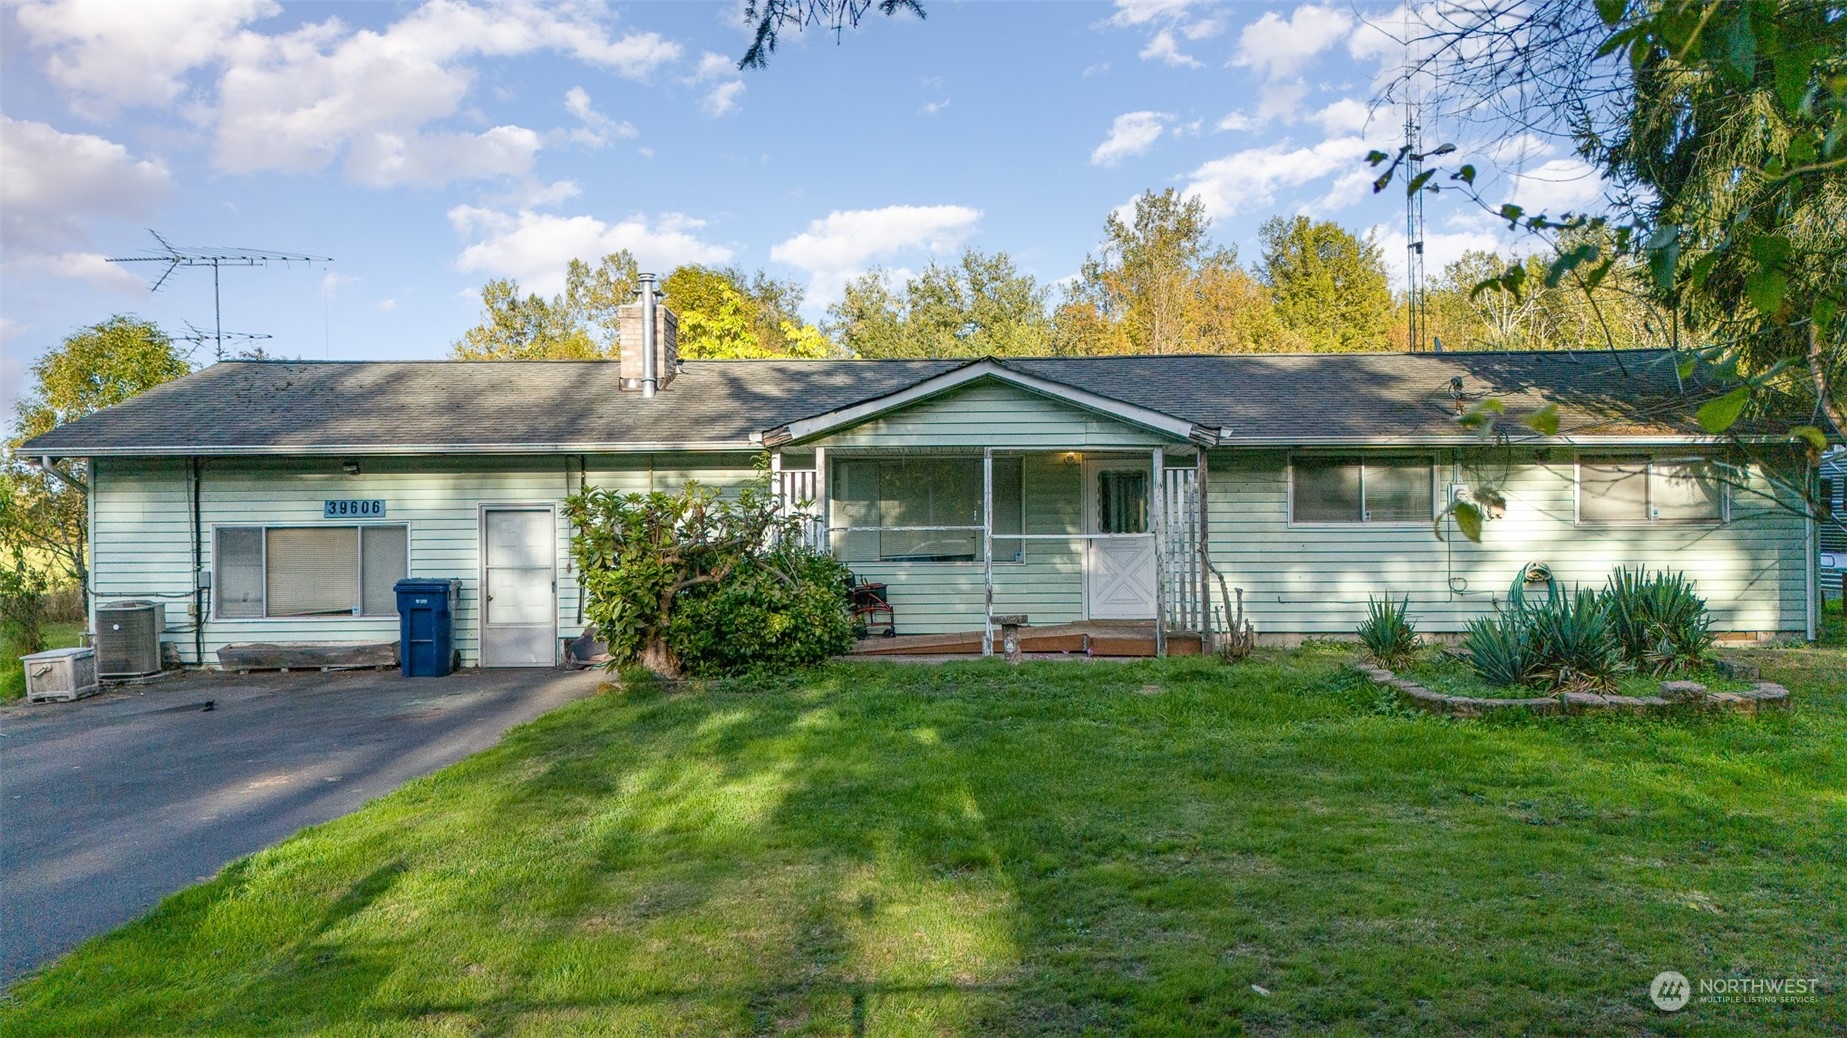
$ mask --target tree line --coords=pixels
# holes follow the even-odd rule
[[[852,280],[818,326],[801,319],[802,287],[759,271],[689,265],[673,269],[662,285],[678,320],[682,358],[900,358],[1198,353],[1347,352],[1409,348],[1407,301],[1392,292],[1379,243],[1329,221],[1277,216],[1261,226],[1259,258],[1247,268],[1234,248],[1213,241],[1202,203],[1171,190],[1144,192],[1126,212],[1107,215],[1102,242],[1069,285],[1052,286],[1019,269],[1011,255],[970,250],[901,281],[879,268]],[[1625,266],[1603,282],[1591,298],[1535,277],[1538,288],[1516,300],[1476,291],[1480,282],[1505,270],[1510,258],[1476,251],[1447,266],[1428,292],[1427,323],[1445,349],[1543,349],[1654,343],[1662,326],[1641,290],[1638,271]],[[594,267],[576,258],[567,263],[564,291],[547,298],[500,278],[483,286],[481,320],[452,345],[453,357],[473,360],[612,357],[617,354],[615,307],[633,296],[638,272],[634,257],[625,251],[604,256]]]

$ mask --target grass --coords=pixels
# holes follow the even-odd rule
[[[0,702],[9,702],[23,697],[26,692],[26,680],[23,666],[19,661],[20,655],[11,644],[0,644],[0,659],[6,663],[0,671]],[[82,621],[74,622],[49,622],[41,626],[45,650],[80,646],[85,625]]]
[[[1847,962],[1847,650],[1749,653],[1796,692],[1788,714],[1652,719],[1605,717],[1468,721],[1402,715],[1342,665],[1352,650],[1316,647],[1227,666],[1201,659],[1112,664],[838,665],[793,678],[612,692],[551,713],[486,752],[241,862],[17,986],[0,1010],[0,1034],[408,1035],[541,1034],[1839,1034],[1847,1030],[1842,964]],[[1818,1003],[1702,1005],[1663,1015],[1645,997],[1650,978],[1669,968],[1693,977],[1823,977]]]

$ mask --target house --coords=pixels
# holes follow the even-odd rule
[[[1220,582],[1239,589],[1260,637],[1277,642],[1351,635],[1372,595],[1406,596],[1421,631],[1453,632],[1502,605],[1513,578],[1538,563],[1566,584],[1599,585],[1618,564],[1682,570],[1696,582],[1723,633],[1741,639],[1814,636],[1817,532],[1782,478],[1800,478],[1796,453],[1766,432],[1747,458],[1703,435],[1688,416],[1714,390],[1658,352],[1165,356],[893,361],[677,361],[671,316],[661,310],[653,345],[605,362],[224,362],[43,435],[21,449],[35,460],[89,459],[94,587],[98,598],[164,601],[170,638],[185,663],[212,662],[221,646],[252,642],[382,642],[397,637],[392,583],[406,575],[461,579],[457,639],[466,665],[555,665],[583,610],[560,502],[583,486],[673,490],[692,478],[723,487],[751,479],[764,454],[790,506],[813,501],[813,533],[863,578],[886,583],[903,634],[982,632],[996,613],[1026,613],[1030,625],[1120,621],[1151,625],[1158,639],[1223,628]],[[1479,544],[1456,534],[1447,504],[1482,487],[1499,489]],[[1487,399],[1507,412],[1486,436],[1457,419]],[[1540,436],[1517,420],[1556,405],[1558,432]]]

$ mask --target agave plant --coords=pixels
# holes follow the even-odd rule
[[[1621,643],[1602,595],[1580,587],[1573,595],[1562,595],[1548,604],[1525,612],[1524,618],[1533,653],[1533,674],[1554,690],[1610,688],[1616,675],[1626,669]]]
[[[1383,665],[1389,667],[1408,660],[1416,650],[1418,642],[1415,630],[1408,620],[1408,596],[1396,603],[1389,598],[1375,599],[1369,596],[1367,619],[1356,631],[1371,657]]]
[[[1626,662],[1642,671],[1656,676],[1698,666],[1714,640],[1705,601],[1696,593],[1691,582],[1678,572],[1649,574],[1644,567],[1618,569],[1610,576],[1602,595]]]
[[[1470,621],[1462,644],[1469,654],[1471,667],[1478,676],[1495,685],[1512,687],[1528,683],[1532,676],[1534,662],[1530,637],[1521,616],[1515,614],[1492,619],[1477,619]]]

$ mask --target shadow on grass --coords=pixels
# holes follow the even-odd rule
[[[389,1033],[1236,1033],[1242,1030],[1374,1033],[1640,1031],[1663,1026],[1641,992],[1660,967],[1836,970],[1847,948],[1826,893],[1841,865],[1843,762],[1825,745],[1843,733],[1838,705],[1782,722],[1704,721],[1657,729],[1571,721],[1488,725],[1380,715],[1329,652],[1271,653],[1232,671],[1205,660],[1108,665],[839,666],[794,678],[600,697],[513,732],[503,745],[246,861],[23,987],[0,1021],[17,1034],[98,1030],[289,1034],[331,1029]],[[1842,1023],[1838,1007],[1708,1013],[1704,1022],[1822,1034]]]

